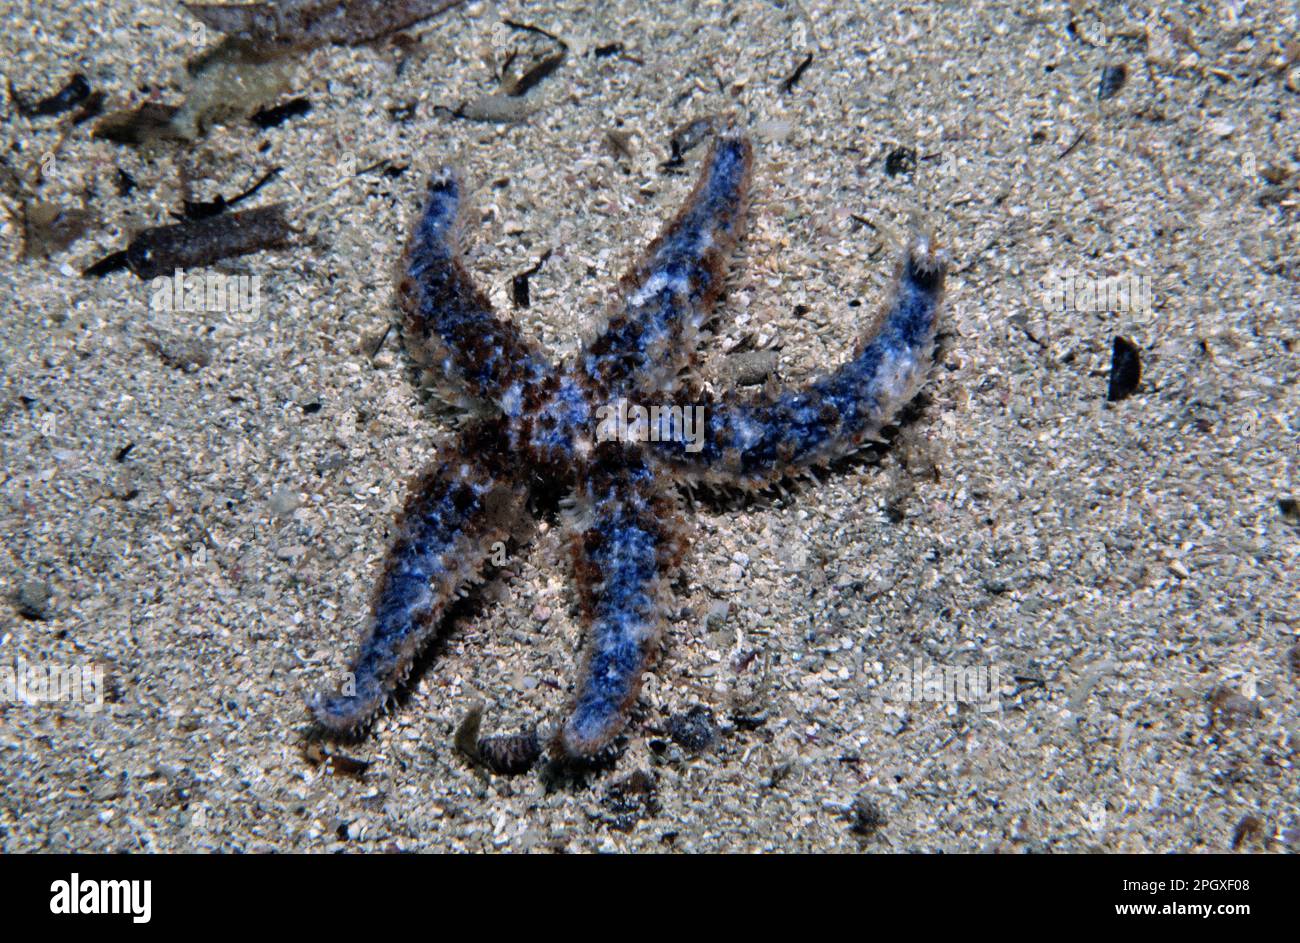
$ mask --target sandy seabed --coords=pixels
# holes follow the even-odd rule
[[[0,665],[101,670],[103,704],[0,702],[0,847],[4,850],[345,850],[1288,851],[1300,846],[1296,776],[1300,527],[1289,500],[1300,496],[1300,333],[1296,313],[1300,36],[1294,4],[914,3],[901,10],[807,2],[467,4],[407,32],[419,43],[321,48],[305,56],[292,86],[313,108],[268,131],[234,120],[192,144],[128,146],[91,138],[90,125],[4,114],[5,155],[45,202],[89,208],[95,221],[69,248],[22,260],[20,227],[6,218],[0,286]],[[738,344],[776,349],[779,381],[800,383],[842,358],[888,291],[901,240],[918,217],[951,252],[944,357],[916,414],[878,456],[754,502],[693,508],[690,552],[672,598],[664,651],[615,763],[576,782],[486,776],[454,750],[454,730],[475,702],[494,731],[551,722],[564,711],[581,647],[561,528],[550,520],[441,639],[406,698],[345,754],[370,765],[352,776],[313,760],[304,698],[345,668],[405,485],[452,430],[417,394],[393,334],[392,273],[428,172],[454,162],[475,191],[467,261],[496,304],[556,355],[572,353],[613,299],[612,285],[689,189],[704,147],[666,174],[671,132],[694,117],[730,111],[757,141],[752,211],[705,367],[719,378]],[[178,98],[195,24],[175,3],[3,2],[4,71],[24,94],[46,94],[80,71],[114,108]],[[255,313],[159,311],[149,284],[126,272],[88,280],[79,271],[178,207],[184,173],[201,199],[236,192],[273,165],[284,168],[254,202],[286,201],[301,244],[224,262],[213,271],[260,278]],[[494,89],[508,19],[538,24],[569,43],[568,59],[528,95],[531,112],[514,124],[462,121],[449,111]],[[1000,680],[992,703],[902,696],[900,681],[948,668]],[[1114,336],[1140,349],[1144,380],[1129,399],[1106,402]],[[705,708],[715,742],[693,753],[670,720]],[[524,310],[511,305],[511,279],[550,249]],[[1123,63],[1128,82],[1099,102],[1102,68]],[[1102,303],[1092,289],[1118,277],[1140,290]]]

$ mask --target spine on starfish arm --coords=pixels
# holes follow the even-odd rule
[[[732,486],[761,487],[852,453],[881,432],[919,391],[933,363],[939,317],[948,262],[946,253],[935,246],[931,237],[914,236],[897,271],[894,295],[875,331],[863,339],[853,357],[832,373],[799,390],[783,392],[774,398],[728,403],[724,401],[705,402],[706,426],[702,443],[695,443],[694,453],[680,440],[654,443],[654,455],[690,480]]]
[[[745,220],[753,159],[752,146],[745,134],[732,130],[716,137],[696,185],[675,218],[667,224],[639,262],[621,280],[625,308],[611,318],[601,334],[588,346],[583,365],[588,376],[609,391],[623,393],[635,386],[642,393],[671,393],[681,385],[680,372],[694,362],[697,338],[723,285],[725,259],[740,235]]]
[[[428,373],[441,392],[449,393],[466,388],[474,397],[499,404],[518,398],[523,387],[541,380],[550,369],[545,357],[524,339],[513,323],[497,317],[485,295],[476,287],[462,262],[458,243],[461,223],[462,183],[450,168],[436,172],[429,182],[426,199],[407,248],[398,285],[398,300],[404,313],[403,328],[408,352]]]
[[[641,464],[612,474],[597,468],[578,486],[576,515],[572,521],[572,553],[582,615],[587,634],[585,666],[579,680],[569,718],[558,736],[561,748],[570,759],[589,759],[600,753],[622,730],[640,689],[642,675],[658,651],[662,628],[662,609],[665,580],[681,560],[683,546],[676,502],[656,484],[651,470]]]
[[[330,733],[351,734],[363,728],[385,705],[398,686],[404,682],[417,655],[435,632],[445,611],[467,584],[476,581],[495,544],[510,539],[514,522],[522,512],[526,496],[524,486],[515,484],[507,474],[454,458],[437,465],[414,482],[396,529],[396,537],[384,562],[368,623],[347,681],[340,692],[316,695],[308,703],[317,722]]]

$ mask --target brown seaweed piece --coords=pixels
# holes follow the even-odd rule
[[[24,260],[39,257],[47,257],[66,249],[99,220],[83,194],[81,207],[67,207],[38,198],[36,191],[42,181],[41,163],[37,161],[27,172],[33,173],[36,180],[35,188],[29,184],[24,173],[13,167],[5,157],[0,156],[0,192],[10,199],[3,202],[3,210],[11,219],[21,235],[19,257]],[[67,137],[66,129],[53,148],[52,154],[57,154]]]
[[[83,235],[88,228],[97,222],[96,216],[88,208],[66,208],[46,201],[33,200],[22,204],[22,212],[24,224],[24,243],[23,254],[25,258],[49,256],[65,249]]]
[[[285,204],[277,203],[255,209],[146,229],[134,238],[125,250],[111,254],[85,270],[82,275],[99,277],[126,267],[140,278],[146,280],[181,269],[205,266],[219,260],[286,245],[293,232],[283,215]]]
[[[362,779],[371,765],[371,761],[363,760],[330,749],[319,743],[310,743],[302,746],[302,755],[312,766],[323,767],[331,773],[340,774]]]
[[[463,0],[283,0],[279,3],[257,3],[242,5],[203,3],[182,3],[188,12],[210,28],[261,47],[283,51],[312,49],[325,44],[356,45],[372,41],[431,17],[463,2]]]
[[[125,144],[141,144],[160,139],[178,139],[182,136],[171,124],[179,108],[155,102],[147,102],[135,108],[110,112],[97,122],[92,132],[93,137]]]

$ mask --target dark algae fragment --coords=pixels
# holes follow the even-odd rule
[[[118,195],[122,197],[127,197],[137,188],[137,182],[133,176],[120,167],[116,169],[117,180],[116,184]]]
[[[42,257],[46,258],[65,249],[83,235],[98,220],[84,193],[81,207],[70,207],[40,199],[36,194],[42,175],[40,162],[34,165],[35,186],[29,183],[26,174],[11,165],[4,157],[0,155],[0,193],[12,200],[12,204],[4,205],[3,210],[17,226],[21,236],[19,256],[23,259]]]
[[[284,204],[273,204],[265,207],[147,229],[134,238],[126,249],[104,258],[83,272],[83,276],[102,276],[126,267],[142,280],[172,273],[175,269],[205,266],[219,260],[286,245],[293,233],[283,215]]]
[[[805,72],[812,63],[814,58],[812,53],[809,53],[801,60],[792,73],[783,80],[781,84],[781,88],[782,92],[789,94],[793,91]]]
[[[891,178],[899,174],[913,174],[917,165],[917,154],[914,149],[904,146],[894,147],[887,155],[884,164],[884,172]]]
[[[638,769],[626,776],[611,783],[600,803],[603,812],[597,819],[612,829],[625,832],[631,832],[639,821],[657,815],[661,807],[658,797],[658,777],[648,770]]]
[[[547,249],[534,265],[528,269],[513,276],[512,283],[512,298],[515,308],[528,308],[531,302],[530,293],[530,278],[539,271],[549,258],[552,250]]]
[[[679,126],[672,132],[669,143],[670,157],[660,165],[660,171],[665,173],[674,172],[683,167],[685,163],[684,156],[717,129],[719,122],[718,115],[707,115],[693,120]]]
[[[264,130],[279,126],[289,119],[310,113],[311,107],[310,101],[306,97],[296,97],[280,104],[258,110],[250,116],[250,122],[257,127]]]
[[[1127,79],[1127,68],[1123,63],[1118,64],[1108,64],[1102,70],[1099,83],[1098,94],[1098,100],[1104,101],[1114,97],[1123,87]]]
[[[328,748],[319,742],[311,742],[302,747],[302,755],[312,766],[321,767],[331,773],[362,779],[371,765],[370,761],[362,760]]]
[[[557,52],[543,58],[528,68],[517,77],[511,77],[503,82],[502,91],[510,97],[522,97],[553,73],[562,63],[566,56],[566,50],[562,48]]]
[[[71,121],[73,125],[79,125],[93,118],[97,117],[102,113],[106,94],[100,91],[94,91],[89,95],[72,116]]]
[[[883,827],[887,824],[887,820],[879,805],[870,797],[864,793],[859,793],[855,798],[848,812],[851,832],[859,836],[865,838],[873,836]]]
[[[219,215],[231,207],[254,195],[264,186],[278,175],[281,168],[273,167],[248,188],[232,197],[227,198],[220,194],[213,201],[193,201],[186,198],[183,202],[183,212],[179,218],[186,220],[204,219]]]
[[[1140,351],[1131,341],[1116,335],[1113,340],[1112,359],[1107,397],[1108,401],[1115,402],[1123,400],[1132,394],[1139,385],[1141,377]]]
[[[85,102],[92,94],[91,86],[84,75],[74,74],[60,90],[31,104],[27,103],[14,89],[12,82],[9,82],[9,95],[19,113],[25,117],[42,117],[57,116],[73,109]]]

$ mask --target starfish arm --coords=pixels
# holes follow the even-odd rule
[[[396,536],[383,565],[366,630],[342,692],[317,695],[308,702],[317,723],[332,733],[349,733],[362,727],[384,706],[389,696],[405,679],[416,656],[434,634],[448,606],[455,601],[465,585],[476,580],[487,558],[511,536],[514,521],[522,512],[526,496],[524,487],[509,479],[502,471],[457,456],[483,454],[471,440],[482,429],[469,432],[453,456],[437,463],[414,481],[396,528]]]
[[[653,456],[689,480],[755,488],[851,453],[878,434],[918,392],[933,362],[936,332],[947,263],[946,254],[935,250],[928,238],[914,238],[899,269],[894,297],[876,331],[862,340],[854,356],[833,372],[802,389],[784,392],[772,399],[703,403],[704,425],[692,443],[681,426],[656,431],[659,441],[649,443]]]
[[[606,746],[625,727],[626,714],[638,696],[642,674],[656,653],[661,635],[662,595],[666,577],[679,562],[682,549],[675,502],[655,485],[651,471],[640,463],[624,474],[598,473],[584,481],[580,489],[572,551],[581,610],[588,638],[586,660],[576,691],[570,715],[560,734],[561,749],[571,758],[590,758]]]
[[[746,135],[731,131],[716,138],[695,187],[676,217],[663,230],[642,258],[620,282],[625,306],[590,344],[581,362],[587,375],[605,389],[622,393],[635,389],[648,392],[670,392],[678,386],[678,374],[693,361],[696,337],[722,287],[725,257],[738,238],[744,220],[752,162],[752,147]]]
[[[491,401],[508,413],[525,386],[539,380],[551,369],[545,357],[522,337],[515,325],[496,316],[487,298],[475,285],[461,261],[458,242],[462,185],[454,173],[445,169],[433,175],[428,186],[427,197],[407,247],[397,294],[404,314],[403,324],[407,347],[416,361],[448,389],[463,389],[479,399]]]

